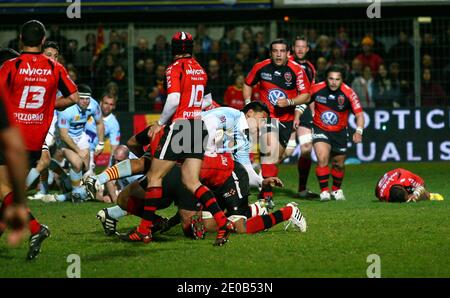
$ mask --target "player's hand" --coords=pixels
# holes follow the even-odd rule
[[[275,186],[280,187],[284,187],[284,185],[282,181],[277,177],[267,177],[269,178],[265,178],[262,183],[264,187],[265,186],[271,185],[269,186],[273,187]]]
[[[277,106],[282,108],[290,106],[290,103],[287,98],[283,97],[279,97],[277,100]]]
[[[26,225],[28,221],[28,212],[27,208],[25,204],[14,204],[6,208],[4,215],[4,220],[7,226],[11,230],[8,236],[7,241],[10,246],[15,246],[19,245],[26,236],[28,230]]]
[[[362,141],[362,135],[360,133],[356,133],[356,131],[353,135],[353,142],[356,143],[361,143]]]
[[[150,128],[148,132],[148,136],[152,141],[154,137],[160,130],[161,130],[163,126],[162,126],[157,123],[153,124]]]
[[[293,122],[293,127],[296,131],[300,126],[300,121],[299,119],[295,119]]]
[[[95,156],[98,156],[101,152],[102,154],[102,152],[104,148],[104,142],[99,142],[95,148]]]
[[[416,195],[412,194],[410,196],[409,194],[407,201],[405,202],[409,203],[412,202],[416,202],[418,201],[418,197]]]

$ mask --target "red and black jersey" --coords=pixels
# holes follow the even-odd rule
[[[300,60],[296,59],[294,55],[292,55],[288,58],[291,60],[296,62],[304,69],[311,86],[312,85],[315,84],[316,71],[314,66],[311,62],[307,60],[302,60],[306,62],[301,62]]]
[[[412,194],[416,187],[420,186],[424,186],[424,180],[420,177],[409,171],[401,168],[397,168],[386,173],[381,177],[377,183],[375,191],[375,195],[380,201],[384,201],[389,202],[390,200],[389,194],[392,186],[397,185],[401,185],[406,189],[409,194]]]
[[[281,121],[294,121],[295,106],[282,108],[276,106],[279,97],[294,98],[300,94],[309,93],[310,84],[305,72],[301,66],[294,61],[288,60],[287,64],[282,66],[278,66],[273,63],[271,59],[267,59],[254,65],[254,66],[246,77],[245,83],[250,86],[252,86],[260,82],[260,87],[261,101],[267,105],[270,111],[270,117],[277,118]]]
[[[65,98],[76,92],[77,88],[62,65],[45,56],[40,53],[28,53],[24,52],[19,57],[6,61],[0,69],[0,87],[4,89],[3,94],[10,118],[20,129],[25,143],[26,149],[30,151],[40,151],[53,118],[56,94],[59,89]]]
[[[172,122],[178,119],[199,119],[201,111],[203,98],[207,82],[207,74],[197,61],[193,58],[190,57],[186,58],[182,58],[178,59],[166,68],[166,74],[167,94],[178,92],[180,95],[180,102],[174,114],[171,119]]]
[[[210,154],[206,153],[203,160],[200,175],[200,179],[204,185],[212,189],[217,188],[223,185],[227,179],[231,176],[234,169],[234,161],[230,153],[220,154]]]
[[[311,89],[311,101],[315,102],[313,124],[323,130],[333,132],[340,131],[347,127],[349,111],[351,111],[355,114],[363,112],[360,102],[357,95],[350,87],[343,83],[340,88],[334,91],[328,88],[326,82],[322,82],[314,85]]]

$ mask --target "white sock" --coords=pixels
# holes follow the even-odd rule
[[[26,185],[27,189],[30,185],[32,185],[34,181],[38,178],[40,174],[36,169],[37,168],[31,168],[26,178]]]
[[[113,219],[118,220],[123,217],[127,215],[127,212],[120,207],[116,205],[116,206],[111,207],[107,208],[108,213]]]

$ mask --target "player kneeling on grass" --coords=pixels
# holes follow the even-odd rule
[[[226,211],[227,217],[238,225],[237,233],[255,233],[269,228],[283,221],[288,221],[302,231],[306,231],[306,221],[294,202],[277,211],[269,214],[259,203],[248,205],[249,187],[249,179],[245,168],[237,162],[233,163],[230,155],[215,154],[211,155],[206,154],[203,163],[200,177],[203,183],[213,191],[221,208]],[[179,167],[174,167],[163,181],[163,199],[158,203],[157,210],[167,208],[173,202],[179,207],[179,213],[167,223],[160,218],[155,218],[156,222],[153,230],[162,229],[166,230],[180,222],[185,235],[190,236],[195,239],[203,239],[206,230],[213,232],[217,227],[211,214],[207,212],[200,212],[197,203],[189,192],[178,183],[181,173]],[[97,216],[100,220],[108,236],[114,234],[117,221],[128,213],[138,216],[142,213],[144,192],[137,181],[120,192],[117,206],[100,210]],[[283,186],[277,177],[271,177],[264,180],[264,184],[270,183]],[[202,215],[209,216],[204,225]],[[127,240],[125,236],[120,238]]]
[[[396,202],[400,203],[405,202],[416,202],[422,200],[433,200],[440,201],[444,200],[442,195],[435,193],[429,193],[425,188],[423,179],[417,175],[407,170],[401,168],[397,168],[386,173],[379,179],[375,191],[375,195],[380,201],[391,202]]]

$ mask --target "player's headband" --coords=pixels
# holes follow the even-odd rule
[[[91,93],[84,92],[86,93],[80,92],[79,95],[80,98],[89,98],[91,97]]]

